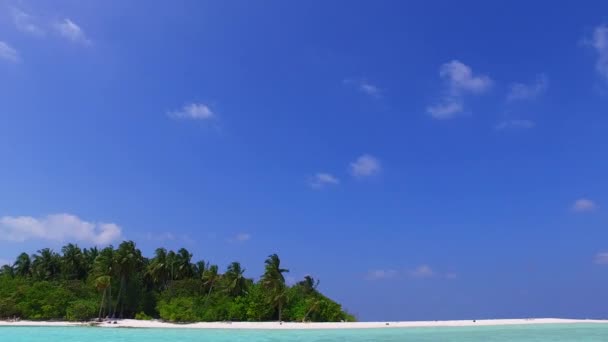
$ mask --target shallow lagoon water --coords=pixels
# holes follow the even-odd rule
[[[532,342],[563,342],[567,341],[586,342],[608,342],[608,324],[549,324],[543,325],[476,327],[399,328],[364,329],[340,330],[256,330],[200,329],[148,329],[126,328],[64,327],[0,327],[0,341],[5,342],[120,342],[167,342],[171,341],[190,342],[277,342],[281,341],[294,342],[336,342],[340,341],[359,342],[395,342],[400,341],[433,342],[443,341],[458,342],[494,342],[509,341]]]

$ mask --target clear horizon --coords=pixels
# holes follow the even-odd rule
[[[52,3],[0,0],[0,264],[12,263],[19,253],[49,247],[57,251],[69,241],[82,247],[116,245],[132,239],[148,258],[156,247],[187,248],[195,257],[217,264],[223,270],[232,261],[241,261],[248,277],[259,278],[267,255],[278,252],[292,283],[309,274],[320,280],[320,289],[363,321],[471,319],[531,317],[607,318],[608,250],[608,134],[608,3],[599,1],[559,3],[514,1],[507,3],[430,1],[268,2],[152,1],[145,3],[56,1]]]

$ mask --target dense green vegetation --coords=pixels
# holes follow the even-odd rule
[[[111,246],[100,250],[96,248],[80,249],[77,245],[69,244],[63,247],[60,254],[48,249],[43,249],[31,256],[25,253],[19,255],[13,265],[4,265],[0,271],[0,317],[16,317],[33,320],[70,320],[77,321],[108,317],[147,319],[158,318],[174,322],[215,321],[265,321],[274,320],[297,321],[328,321],[355,320],[340,305],[320,293],[317,288],[318,282],[309,276],[291,287],[286,284],[284,274],[290,271],[281,267],[281,261],[276,254],[269,256],[265,263],[265,271],[258,282],[244,276],[245,271],[238,262],[231,263],[222,275],[217,266],[201,261],[193,263],[191,254],[183,248],[175,252],[160,248],[156,250],[153,258],[145,258],[132,241],[125,241],[115,249]]]

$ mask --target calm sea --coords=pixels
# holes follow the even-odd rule
[[[402,341],[423,342],[427,341],[474,342],[491,342],[510,341],[533,342],[560,342],[564,341],[589,342],[608,342],[608,324],[577,324],[565,325],[554,325],[483,327],[437,328],[398,328],[351,330],[293,330],[289,331],[215,330],[177,329],[131,329],[127,328],[39,327],[0,327],[0,341],[5,342],[160,342],[178,341],[183,342],[203,341],[210,342],[263,342],[286,341],[361,342],[365,341],[384,342]]]

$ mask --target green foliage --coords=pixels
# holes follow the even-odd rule
[[[70,321],[87,321],[92,319],[96,317],[97,313],[97,302],[89,299],[90,300],[77,300],[70,303],[66,310],[66,319]]]
[[[279,256],[273,253],[265,262],[265,271],[258,283],[244,276],[245,270],[238,262],[231,263],[222,275],[218,266],[201,261],[192,263],[192,254],[185,249],[181,249],[176,252],[157,248],[153,258],[145,259],[132,241],[125,241],[116,248],[110,246],[101,250],[95,249],[80,249],[76,244],[69,244],[62,248],[60,254],[50,249],[43,249],[31,256],[25,253],[19,255],[13,265],[0,269],[0,318],[15,317],[32,320],[60,320],[83,321],[105,316],[131,318],[146,320],[157,318],[173,322],[217,321],[266,321],[280,319],[290,321],[329,321],[354,320],[353,316],[345,312],[339,304],[324,296],[317,289],[319,282],[308,276],[292,287],[286,285],[284,275],[288,270],[281,267]]]
[[[153,317],[148,315],[144,312],[140,312],[136,314],[134,318],[137,320],[152,320],[153,318]]]
[[[168,300],[161,300],[158,305],[158,309],[161,319],[173,322],[190,322],[199,321],[198,316],[195,311],[196,308],[200,306],[200,298],[192,297],[179,297]]]

